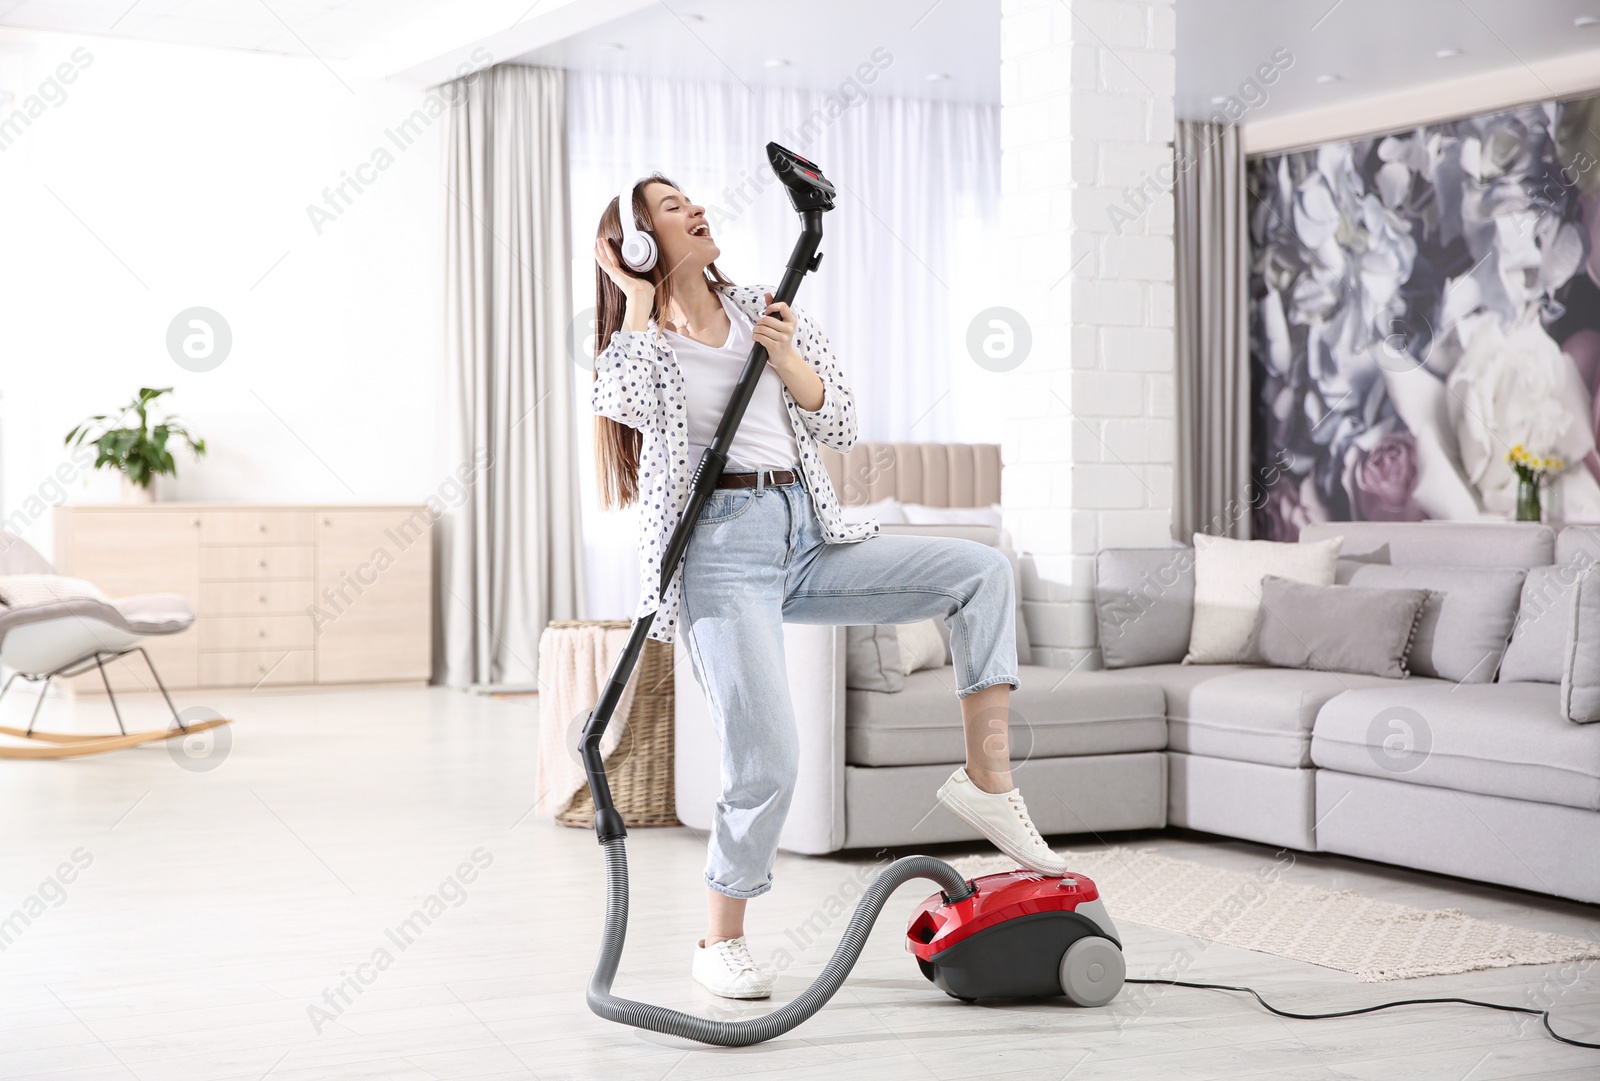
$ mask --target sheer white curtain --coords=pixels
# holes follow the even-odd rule
[[[964,346],[967,322],[982,308],[972,284],[984,276],[986,236],[999,214],[999,114],[996,106],[857,95],[849,102],[836,93],[569,71],[567,97],[576,339],[585,338],[594,301],[592,245],[602,210],[623,184],[653,171],[663,172],[706,209],[723,255],[717,265],[736,282],[776,284],[798,232],[798,219],[766,164],[764,145],[778,142],[818,162],[839,191],[837,209],[826,216],[822,268],[802,286],[796,305],[820,320],[856,397],[862,440],[935,441],[974,438],[960,416],[964,369],[975,367]],[[583,474],[591,617],[626,618],[636,605],[634,514],[598,510],[591,440],[579,453]],[[579,419],[588,416],[589,371],[579,372]]]

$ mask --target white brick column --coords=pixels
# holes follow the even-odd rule
[[[1171,538],[1174,447],[1172,180],[1174,23],[1173,0],[1002,0],[1002,223],[1007,293],[1032,336],[1031,351],[1010,374],[1015,392],[1005,397],[1005,513],[1024,563],[1023,606],[1037,663],[1072,668],[1096,648],[1091,579],[1094,553],[1104,546],[1166,546]]]

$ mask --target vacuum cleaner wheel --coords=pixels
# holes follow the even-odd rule
[[[1124,983],[1126,967],[1123,953],[1111,940],[1093,935],[1079,938],[1070,945],[1062,956],[1059,968],[1060,982],[1063,994],[1076,1005],[1087,1007],[1103,1006],[1117,996]]]

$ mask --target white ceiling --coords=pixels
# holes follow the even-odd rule
[[[446,5],[443,0],[163,0],[0,0],[0,25],[322,57],[326,59],[347,59],[418,17]]]
[[[841,86],[863,62],[878,68],[868,92],[885,95],[999,103],[1000,0],[670,0],[625,16],[517,57],[519,63],[828,90]]]
[[[871,88],[878,93],[982,102],[999,101],[999,0],[0,0],[0,25],[315,56],[372,76],[395,75],[434,84],[490,59],[823,89],[836,88],[880,48],[892,58]],[[1260,119],[1600,49],[1600,24],[1577,29],[1575,18],[1600,15],[1600,0],[1177,0],[1177,114],[1206,117],[1218,110],[1212,99],[1238,94],[1259,66],[1286,48],[1294,60],[1243,120]]]
[[[863,62],[874,65],[876,93],[998,103],[999,93],[999,0],[486,0],[0,0],[0,25],[309,56],[365,74],[399,76],[428,84],[446,80],[492,56],[491,62],[508,61],[825,89],[837,88]]]
[[[1267,90],[1267,103],[1244,114],[1243,121],[1341,103],[1408,88],[1600,49],[1600,23],[1580,30],[1573,21],[1580,16],[1600,17],[1600,0],[1177,0],[1177,115],[1203,119],[1218,110],[1211,98],[1239,94],[1245,81],[1280,48],[1287,48],[1294,61]],[[1460,49],[1459,55],[1441,58],[1435,54],[1444,49]],[[1339,76],[1336,81],[1318,82],[1318,76]]]

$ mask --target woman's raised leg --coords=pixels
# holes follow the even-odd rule
[[[1011,779],[1009,751],[1009,694],[1018,683],[1015,638],[1015,581],[1010,561],[999,549],[968,539],[884,534],[860,542],[811,547],[792,569],[782,616],[787,622],[847,625],[909,623],[936,616],[947,620],[965,737],[967,762],[955,770],[937,793],[939,801],[1022,865],[1045,874],[1066,874],[1067,866],[1042,839]]]

